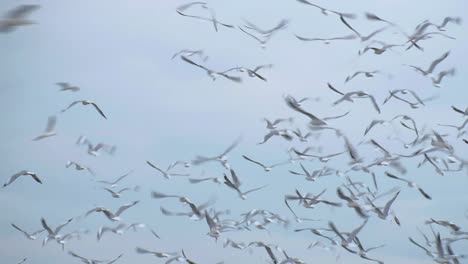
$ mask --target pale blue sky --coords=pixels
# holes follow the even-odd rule
[[[21,169],[36,171],[44,181],[43,186],[24,178],[0,191],[0,263],[15,263],[26,256],[30,263],[78,263],[52,242],[42,249],[40,241],[29,241],[10,226],[11,221],[29,231],[39,229],[42,216],[53,226],[99,205],[114,209],[127,202],[142,200],[125,214],[127,221],[148,223],[162,236],[161,240],[154,239],[149,232],[127,233],[121,237],[110,234],[99,243],[94,239],[98,226],[111,223],[100,214],[70,225],[65,231],[88,227],[93,232],[80,241],[72,240],[67,248],[83,255],[100,259],[126,254],[119,263],[152,263],[160,260],[134,253],[135,246],[169,252],[184,249],[198,263],[264,263],[268,256],[260,249],[240,251],[223,247],[204,234],[208,231],[205,221],[196,222],[183,218],[162,216],[158,207],[185,209],[176,202],[150,199],[150,190],[186,195],[198,204],[217,196],[216,210],[231,209],[233,217],[254,208],[268,209],[293,219],[283,204],[284,194],[293,193],[295,188],[316,193],[327,187],[326,198],[336,201],[335,187],[344,180],[333,176],[312,183],[290,174],[287,169],[298,169],[298,164],[278,168],[268,174],[242,159],[242,153],[268,163],[284,161],[290,143],[275,139],[262,146],[256,145],[266,132],[261,118],[296,116],[294,125],[305,130],[307,120],[293,112],[284,104],[282,95],[321,97],[321,103],[308,102],[304,107],[319,116],[331,116],[351,111],[348,117],[332,122],[333,126],[343,129],[354,143],[360,142],[365,128],[372,119],[389,119],[398,114],[409,114],[416,118],[420,127],[435,128],[441,132],[454,132],[434,125],[438,123],[461,124],[464,120],[450,109],[450,105],[467,107],[467,75],[468,34],[465,26],[448,25],[448,33],[458,39],[452,40],[436,37],[423,43],[425,51],[395,49],[380,56],[358,56],[357,51],[364,46],[356,40],[329,44],[299,42],[293,34],[311,37],[330,37],[347,35],[351,32],[334,16],[324,16],[317,10],[292,0],[274,1],[258,0],[208,1],[224,23],[240,25],[244,19],[266,28],[274,26],[283,18],[291,20],[287,30],[278,32],[263,51],[255,41],[238,30],[222,28],[215,33],[211,24],[182,17],[174,9],[187,1],[136,0],[29,1],[2,0],[0,4],[0,14],[20,4],[40,4],[41,8],[30,16],[40,24],[21,28],[9,34],[0,34],[0,82],[1,158],[0,174],[2,182]],[[373,217],[360,238],[368,248],[383,243],[388,245],[371,255],[390,263],[430,263],[424,253],[414,248],[406,239],[410,235],[418,237],[417,230],[428,218],[449,219],[466,227],[467,221],[463,215],[468,206],[467,174],[455,173],[440,177],[429,167],[414,169],[420,158],[405,162],[411,168],[407,176],[418,182],[433,197],[432,201],[424,200],[415,190],[404,188],[394,207],[403,226]],[[269,184],[268,188],[253,194],[244,202],[224,186],[209,184],[191,185],[184,179],[166,180],[144,163],[147,159],[164,167],[175,160],[191,160],[196,154],[212,155],[222,151],[240,135],[244,140],[230,155],[230,162],[243,180],[246,188]],[[360,14],[369,11],[397,23],[409,32],[423,20],[430,19],[438,23],[446,16],[460,16],[468,22],[468,2],[460,0],[438,1],[336,1],[313,1],[333,9]],[[309,233],[293,233],[293,228],[326,226],[326,222],[293,224],[287,231],[275,226],[269,231],[226,233],[221,237],[246,242],[261,240],[280,245],[289,253],[312,263],[334,263],[334,255],[317,249],[310,251],[305,248],[318,238]],[[380,117],[366,104],[342,104],[332,109],[331,103],[339,98],[325,87],[328,81],[343,91],[365,90],[374,94],[381,104],[390,89],[413,89],[424,97],[439,95],[440,99],[427,103],[427,107],[414,110],[394,100],[384,105]],[[220,78],[214,82],[202,71],[177,59],[169,60],[174,53],[184,48],[204,50],[209,57],[206,65],[220,70],[238,66],[254,67],[263,64],[274,64],[273,69],[262,71],[268,82],[246,77],[241,85]],[[96,185],[87,174],[64,168],[67,160],[74,160],[94,168],[99,179],[112,179],[132,169],[136,170],[122,185],[143,187],[140,192],[127,193],[120,199],[113,199]],[[457,67],[457,76],[444,80],[442,89],[433,88],[430,82],[401,64],[427,65],[447,50],[452,51],[440,68]],[[341,229],[349,230],[361,222],[352,210],[346,207],[331,210],[323,205],[311,210],[294,207],[304,217],[333,219]],[[81,134],[95,141],[118,145],[116,155],[93,157],[73,144]],[[96,101],[109,118],[105,121],[90,108],[77,107],[63,114],[58,112],[78,98]],[[58,114],[57,136],[37,142],[30,141],[43,131],[48,115]],[[379,69],[393,75],[392,80],[381,76],[370,79],[357,78],[344,86],[344,78],[355,71]],[[322,145],[326,154],[341,150],[342,146],[332,135],[325,135],[318,141],[311,140],[311,145]],[[367,137],[377,139],[396,152],[405,152],[397,143],[384,139],[390,134],[388,128],[378,128]],[[193,175],[221,176],[224,171],[219,165],[185,170]],[[54,83],[64,81],[82,87],[78,93],[60,93]],[[367,33],[383,26],[360,19],[352,22],[360,31]],[[381,36],[385,41],[400,43],[404,38],[390,30]],[[364,263],[359,257],[342,252],[342,263]],[[468,145],[451,140],[458,154],[466,158]],[[404,185],[379,177],[381,189]],[[376,155],[369,147],[362,147],[361,156]],[[329,164],[344,168],[347,160],[342,158]],[[370,182],[367,175],[355,173],[353,178]],[[314,161],[305,165],[314,169],[324,165]],[[465,244],[454,248],[459,253],[467,253]],[[399,128],[400,132],[410,138],[411,134]],[[383,169],[377,169],[377,174],[383,177]]]

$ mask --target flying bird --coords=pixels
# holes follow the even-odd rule
[[[17,226],[15,224],[11,223],[12,227],[16,229],[25,235],[25,237],[29,239],[30,240],[34,240],[38,237],[36,235],[41,233],[45,231],[45,229],[43,229],[30,233],[27,232],[23,230]]]
[[[44,133],[34,138],[33,141],[38,141],[43,139],[46,138],[54,136],[57,134],[55,130],[56,123],[57,119],[55,115],[53,116],[49,116],[45,131],[44,132]]]
[[[60,91],[67,91],[76,92],[80,90],[80,87],[76,86],[73,86],[66,82],[60,82],[56,83],[60,88],[59,92]]]
[[[91,105],[95,108],[95,109],[103,118],[107,119],[106,115],[103,112],[96,103],[93,102],[88,100],[79,100],[81,101],[76,101],[72,102],[69,106],[61,111],[62,113],[66,111],[72,107],[78,104],[80,104],[84,106]]]
[[[4,18],[0,19],[0,33],[7,33],[11,32],[20,26],[24,26],[28,25],[37,24],[37,23],[31,20],[27,19],[27,16],[34,11],[41,7],[38,5],[20,5],[9,11],[5,14]]]
[[[42,182],[39,177],[38,177],[36,173],[30,171],[24,170],[21,171],[11,176],[3,186],[4,187],[5,187],[11,184],[20,177],[23,176],[28,176],[32,177],[35,181],[41,184],[42,184]]]

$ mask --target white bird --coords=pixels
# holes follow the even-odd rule
[[[227,175],[225,173],[224,176],[224,183],[229,187],[233,189],[239,194],[240,198],[244,200],[248,197],[246,197],[247,194],[264,188],[268,186],[267,185],[249,190],[250,191],[243,192],[239,189],[241,185],[241,183],[239,180],[239,179],[234,171],[235,170],[230,169],[231,177],[233,179],[229,179]]]
[[[107,184],[112,188],[114,188],[118,186],[117,184],[122,180],[128,176],[132,173],[133,173],[133,170],[117,178],[116,180],[112,181],[105,181],[103,180],[99,181],[96,182],[100,183]]]
[[[148,161],[145,162],[151,167],[155,169],[161,173],[166,179],[171,179],[172,176],[189,176],[189,174],[185,174],[173,173],[169,172],[169,169],[165,171],[159,168],[155,165],[152,163]]]
[[[262,167],[265,171],[265,172],[269,172],[270,171],[275,167],[283,165],[290,163],[290,160],[268,166],[265,165],[248,157],[244,155],[243,154],[243,158],[249,161]]]
[[[57,119],[55,115],[53,116],[49,116],[45,131],[44,132],[44,133],[34,138],[33,141],[37,141],[42,139],[54,136],[57,134],[55,130],[54,130],[56,125]]]
[[[375,205],[368,197],[367,199],[368,201],[373,208],[373,210],[376,214],[377,212],[378,217],[384,220],[389,216],[391,206],[396,199],[400,193],[400,191],[398,191],[386,204],[384,208],[382,210],[376,206]]]
[[[106,116],[96,103],[93,102],[88,100],[78,100],[80,101],[75,101],[71,103],[68,107],[62,110],[61,112],[65,112],[66,111],[72,107],[78,104],[82,104],[83,106],[92,105],[99,114],[106,119],[108,118]]]
[[[353,79],[357,76],[362,74],[366,77],[369,78],[374,77],[375,73],[376,74],[381,72],[379,70],[376,70],[372,71],[358,71],[353,74],[349,76],[345,79],[345,83]]]
[[[224,151],[220,154],[216,156],[212,157],[207,157],[198,155],[191,163],[194,165],[200,165],[207,162],[214,161],[218,162],[225,168],[229,170],[230,169],[230,165],[228,163],[227,154],[230,152],[240,143],[241,139],[239,138],[238,138]]]
[[[351,13],[344,13],[340,12],[325,8],[309,2],[305,0],[296,0],[299,2],[303,4],[309,5],[318,8],[322,13],[322,14],[327,16],[328,14],[328,12],[335,14],[341,17],[346,17],[352,19],[356,18],[356,15]]]
[[[117,210],[115,214],[109,210],[103,207],[97,207],[92,209],[88,211],[85,215],[86,216],[90,215],[92,213],[97,212],[101,212],[110,220],[115,222],[116,221],[121,221],[122,219],[120,216],[123,212],[139,203],[139,201],[135,201],[130,203],[129,203],[122,206]]]
[[[76,162],[72,161],[67,161],[66,165],[64,166],[67,168],[73,166],[76,168],[74,169],[79,171],[83,170],[87,170],[92,176],[96,176],[95,175],[94,171],[90,168],[82,165]]]
[[[72,86],[68,83],[66,82],[59,82],[55,84],[58,85],[61,89],[58,91],[67,91],[76,92],[80,90],[80,87],[76,86]]]
[[[121,254],[117,257],[115,259],[108,261],[110,260],[98,260],[86,258],[82,257],[71,251],[67,252],[72,256],[76,258],[79,258],[83,263],[90,264],[97,264],[101,263],[110,264],[114,263],[118,260],[124,255],[122,254]]]
[[[47,224],[45,219],[43,218],[41,218],[41,224],[43,227],[48,233],[48,234],[44,239],[42,245],[43,246],[51,240],[56,240],[57,242],[64,237],[58,232],[62,231],[60,230],[70,223],[73,219],[73,218],[68,219],[68,220],[55,228],[55,230],[52,230]]]
[[[269,119],[265,118],[264,119],[265,123],[266,121],[266,127],[271,130],[279,128],[278,127],[277,125],[283,122],[287,121],[292,122],[292,118],[280,118],[273,120],[275,121],[270,121]]]
[[[350,35],[348,35],[340,37],[322,38],[308,38],[297,35],[295,35],[296,37],[297,38],[302,41],[321,41],[325,44],[330,44],[331,41],[336,40],[352,40],[357,38],[358,37],[354,34]]]
[[[136,252],[139,254],[150,254],[156,256],[154,257],[163,258],[167,258],[176,256],[180,255],[176,252],[168,253],[152,251],[140,247],[136,247]]]
[[[427,199],[430,200],[432,199],[430,195],[429,195],[420,187],[414,182],[409,180],[398,177],[397,176],[392,174],[388,172],[385,172],[385,175],[391,178],[398,180],[403,181],[407,183],[408,187],[413,188],[414,188],[418,189],[421,194]]]
[[[354,245],[354,241],[359,232],[362,230],[367,223],[366,219],[362,224],[349,233],[342,233],[338,231],[338,230],[332,221],[329,222],[329,226],[332,231],[341,239],[341,246],[346,249],[350,249],[347,247]]]
[[[122,193],[125,191],[132,190],[129,188],[124,188],[118,191],[114,191],[108,188],[102,188],[107,191],[111,194],[113,198],[120,198]]]
[[[23,260],[17,263],[18,264],[22,264],[26,262],[27,260],[27,258],[24,258]]]
[[[77,141],[76,144],[80,146],[81,145],[87,145],[87,153],[92,156],[99,156],[100,154],[100,149],[110,155],[114,154],[117,148],[115,145],[111,145],[103,143],[99,143],[95,145],[93,145],[91,141],[85,137],[84,136],[80,136]]]
[[[12,226],[19,231],[23,233],[26,237],[27,238],[30,240],[34,240],[38,237],[36,235],[41,233],[46,230],[44,229],[43,229],[36,231],[32,233],[28,233],[17,226],[15,224],[11,223]]]
[[[423,70],[423,69],[417,66],[411,65],[405,65],[411,67],[422,74],[424,76],[426,76],[432,73],[437,66],[439,64],[449,56],[450,52],[451,51],[447,51],[440,57],[433,61],[430,65],[427,70]]]
[[[36,173],[29,171],[23,170],[11,176],[3,186],[4,187],[5,187],[11,184],[20,177],[23,176],[30,176],[37,182],[41,184],[42,184],[42,182],[39,178]]]
[[[8,12],[4,17],[5,18],[0,19],[0,33],[7,33],[12,31],[20,26],[24,26],[28,25],[37,24],[37,23],[33,21],[26,18],[29,14],[41,7],[38,5],[20,5],[13,9]]]

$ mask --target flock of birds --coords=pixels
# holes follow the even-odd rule
[[[305,145],[304,151],[291,147],[285,154],[285,161],[274,164],[267,164],[250,155],[239,156],[253,167],[259,167],[267,173],[279,167],[291,165],[290,174],[302,177],[308,182],[325,181],[324,177],[339,177],[343,180],[340,186],[329,186],[336,190],[336,196],[324,197],[325,189],[319,193],[303,193],[297,189],[290,194],[284,194],[284,206],[291,213],[288,217],[264,209],[253,209],[239,216],[232,216],[230,212],[215,209],[213,200],[199,204],[180,194],[169,194],[154,190],[149,194],[152,199],[174,199],[186,207],[187,211],[177,212],[161,206],[161,213],[165,216],[187,217],[189,221],[201,221],[206,223],[206,234],[216,240],[223,240],[223,246],[242,251],[248,248],[263,248],[266,260],[273,264],[306,263],[311,262],[290,255],[279,245],[262,241],[236,242],[228,238],[231,232],[251,232],[268,229],[275,225],[288,229],[292,223],[291,218],[299,225],[309,221],[320,221],[299,216],[296,206],[312,209],[318,206],[352,209],[361,223],[352,230],[344,231],[332,219],[312,228],[298,227],[294,232],[310,231],[316,239],[308,248],[315,248],[353,255],[369,262],[384,263],[385,259],[380,259],[378,250],[386,245],[366,247],[359,235],[364,232],[371,219],[387,220],[398,225],[402,224],[394,208],[401,192],[406,192],[405,186],[418,192],[421,199],[433,200],[431,194],[408,177],[405,161],[411,159],[421,159],[417,167],[428,166],[437,174],[444,175],[450,173],[468,171],[468,161],[456,153],[448,139],[467,144],[466,129],[468,121],[468,107],[453,106],[453,119],[460,118],[465,119],[460,125],[442,124],[431,129],[425,128],[414,118],[408,115],[398,115],[389,120],[377,119],[370,122],[363,132],[363,141],[354,145],[344,130],[333,126],[334,120],[348,118],[349,111],[328,117],[320,117],[307,110],[307,104],[315,98],[296,98],[291,95],[284,95],[284,103],[296,116],[271,120],[265,118],[265,135],[258,145],[266,144],[271,140],[297,141]],[[308,42],[317,41],[327,44],[336,41],[360,41],[364,46],[358,53],[360,57],[369,52],[379,56],[394,49],[408,50],[413,49],[424,50],[424,42],[436,38],[456,39],[447,33],[448,27],[461,24],[461,19],[457,17],[447,17],[439,24],[428,20],[422,21],[410,34],[396,23],[367,12],[363,17],[367,21],[382,24],[380,28],[368,35],[363,34],[352,25],[352,21],[359,18],[356,14],[335,11],[304,0],[295,0],[306,8],[313,8],[340,21],[346,29],[350,31],[347,35],[329,38],[313,38],[296,35],[297,39]],[[240,137],[217,156],[198,156],[188,161],[177,161],[164,168],[154,161],[147,159],[146,164],[158,174],[169,180],[173,178],[184,178],[189,184],[198,185],[212,183],[223,186],[244,201],[250,196],[260,195],[268,185],[248,187],[248,179],[239,174],[230,164],[228,156],[241,142]],[[145,223],[126,223],[124,215],[141,202],[137,200],[122,205],[116,209],[99,206],[90,209],[81,216],[67,219],[64,223],[53,226],[42,217],[37,231],[27,232],[35,227],[23,228],[11,223],[13,228],[30,240],[43,239],[43,247],[52,241],[59,244],[63,251],[68,244],[91,232],[86,229],[71,232],[65,231],[70,223],[80,221],[92,214],[102,214],[111,226],[104,225],[96,231],[98,241],[107,233],[122,235],[130,230],[145,229],[159,239],[165,239]],[[430,235],[421,231],[421,238],[409,237],[407,242],[429,259],[439,264],[460,263],[468,256],[454,250],[453,244],[468,242],[468,231],[447,219],[428,219],[425,224],[431,229]],[[240,31],[256,41],[265,49],[272,37],[288,27],[289,20],[281,20],[271,29],[262,29],[248,21],[238,26],[219,21],[213,8],[203,2],[194,2],[177,7],[176,12],[183,18],[209,22],[216,31],[225,28]],[[362,90],[345,92],[328,82],[329,93],[336,98],[332,105],[363,103],[369,104],[370,111],[381,114],[383,105],[391,100],[414,109],[421,108],[438,97],[423,98],[416,91],[408,89],[396,89],[389,92],[383,103],[379,103],[374,94]],[[274,65],[261,65],[254,68],[236,67],[225,70],[215,70],[206,65],[208,59],[203,50],[184,49],[176,53],[171,59],[179,58],[194,70],[201,69],[213,80],[221,77],[240,84],[245,76],[267,82],[265,72]],[[450,51],[445,51],[428,66],[404,65],[425,77],[437,88],[441,87],[443,80],[455,74],[455,68],[441,68],[445,59],[450,56]],[[20,27],[37,23],[27,17],[40,7],[36,5],[21,5],[8,12],[0,21],[0,31],[4,33],[12,32]],[[393,137],[395,149],[399,144],[411,153],[398,153],[368,136],[380,126],[400,126],[413,139],[407,142],[397,136]],[[202,260],[189,257],[183,249],[177,252],[156,251],[137,246],[134,252],[161,259],[166,263],[207,263]],[[95,181],[103,191],[101,195],[110,195],[115,199],[124,198],[125,192],[139,191],[138,187],[119,187],[122,182],[132,175],[131,171],[112,181]],[[80,147],[85,146],[89,155],[115,154],[116,146],[103,143],[93,144],[87,137],[80,137],[75,144]],[[323,154],[327,147],[307,143],[331,131],[338,141],[343,141],[343,150],[335,153]],[[209,163],[219,164],[225,172],[218,177],[199,178],[191,177],[190,168]],[[31,179],[43,185],[42,174],[27,170],[21,170],[6,180],[3,187],[8,188]],[[89,108],[104,119],[108,117],[98,104],[89,100],[79,100],[71,103],[60,112],[83,111],[80,106]],[[109,260],[99,260],[83,256],[67,249],[69,256],[88,264],[124,262],[125,257],[121,253]],[[51,140],[56,134],[57,116],[49,116],[44,132],[31,140]],[[404,43],[389,43],[376,39],[380,33],[392,30],[406,39]],[[357,71],[346,78],[345,83],[361,78],[371,78],[384,73],[378,70],[370,71]],[[377,153],[373,160],[361,156],[359,148],[364,145],[370,145]],[[73,161],[67,161],[66,167],[96,175],[92,169]],[[62,92],[79,92],[81,88],[63,81],[56,84]],[[379,185],[379,179],[383,177],[393,180],[397,186],[385,192]],[[307,118],[308,131],[304,133],[293,125],[298,117]],[[370,175],[372,181],[370,185],[352,178],[355,173]],[[340,160],[344,167],[336,168],[326,166],[330,160]],[[444,134],[436,131],[443,128],[452,130],[456,133]],[[316,161],[325,166],[311,165],[310,161]],[[27,257],[18,263],[28,262]]]

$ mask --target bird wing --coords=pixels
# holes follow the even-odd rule
[[[230,170],[230,171],[234,186],[239,187],[241,186],[241,183],[237,175],[233,169]]]
[[[428,73],[432,73],[436,66],[448,57],[450,53],[450,51],[448,51],[445,53],[440,57],[432,62],[427,71]]]
[[[327,83],[328,87],[333,91],[343,96],[346,95],[335,88],[329,83]]]
[[[71,251],[67,252],[72,256],[76,258],[78,258],[82,260],[83,262],[88,263],[89,263],[89,260],[83,257],[82,257]]]
[[[62,110],[61,111],[61,112],[65,112],[66,111],[77,104],[84,102],[82,101],[75,101],[73,102],[66,108]]]
[[[373,106],[378,113],[379,113],[380,115],[381,111],[374,97],[375,96],[369,95],[366,96],[371,100],[371,101],[373,105]]]
[[[115,262],[120,259],[123,255],[124,254],[120,254],[119,256],[112,260],[108,262],[107,263],[107,264],[111,264]]]
[[[102,188],[107,191],[113,195],[114,195],[118,194],[112,190],[107,188]]]
[[[383,212],[385,216],[387,216],[389,212],[390,208],[392,204],[396,199],[398,196],[400,192],[401,191],[398,191],[391,200],[388,201],[384,208],[384,211]]]
[[[121,216],[119,215],[121,214],[126,210],[130,208],[139,203],[139,201],[135,201],[131,203],[129,203],[124,205],[119,208],[115,215],[117,216]]]
[[[348,22],[344,19],[344,16],[340,15],[340,19],[343,23],[344,24],[355,33],[357,33],[355,34],[361,38],[361,34],[354,29],[354,28],[350,26]]]
[[[256,188],[250,190],[243,193],[243,195],[247,195],[249,193],[262,189],[268,186],[269,185],[266,185]]]
[[[261,163],[251,159],[248,157],[244,155],[242,155],[244,159],[245,159],[262,167],[265,168],[265,167],[266,166]]]
[[[48,117],[48,121],[46,127],[45,132],[52,132],[54,129],[55,128],[57,119],[55,115]]]
[[[311,119],[312,124],[317,125],[326,125],[327,123],[310,113],[304,110],[299,106],[295,102],[295,101],[292,96],[288,95],[285,99],[286,102],[289,107],[296,111],[305,115]]]
[[[12,223],[10,224],[16,229],[21,232],[25,235],[29,237],[29,234],[14,224]]]
[[[19,177],[23,175],[25,175],[23,174],[27,171],[24,170],[22,171],[21,171],[11,176],[3,186],[4,187],[5,187],[13,182]]]
[[[37,182],[41,184],[42,184],[42,182],[39,178],[35,173],[30,173],[32,174],[27,174],[29,175]]]
[[[165,172],[159,168],[155,166],[155,165],[148,161],[145,162],[151,167],[155,169],[164,174],[167,173]]]
[[[53,235],[54,233],[51,229],[47,224],[44,218],[41,218],[41,224],[45,230],[50,234],[48,235]]]
[[[427,253],[425,254],[432,255],[432,253],[427,249],[416,242],[410,237],[409,238],[410,242],[422,249]]]
[[[67,221],[56,227],[55,232],[55,234],[58,234],[62,228],[69,224],[73,219],[74,218],[71,218],[67,220]]]
[[[21,5],[11,10],[7,13],[7,17],[12,19],[16,19],[27,16],[27,15],[35,10],[39,9],[41,7],[38,5]]]
[[[364,227],[367,223],[367,220],[365,220],[362,224],[351,232],[348,237],[347,241],[350,242],[354,240],[357,235]]]
[[[107,119],[107,118],[103,112],[96,103],[92,102],[94,103],[91,103],[94,107],[99,113],[100,115],[106,119]]]
[[[231,151],[240,143],[241,139],[239,138],[235,140],[223,153],[218,156],[219,157],[225,156],[226,155]]]

